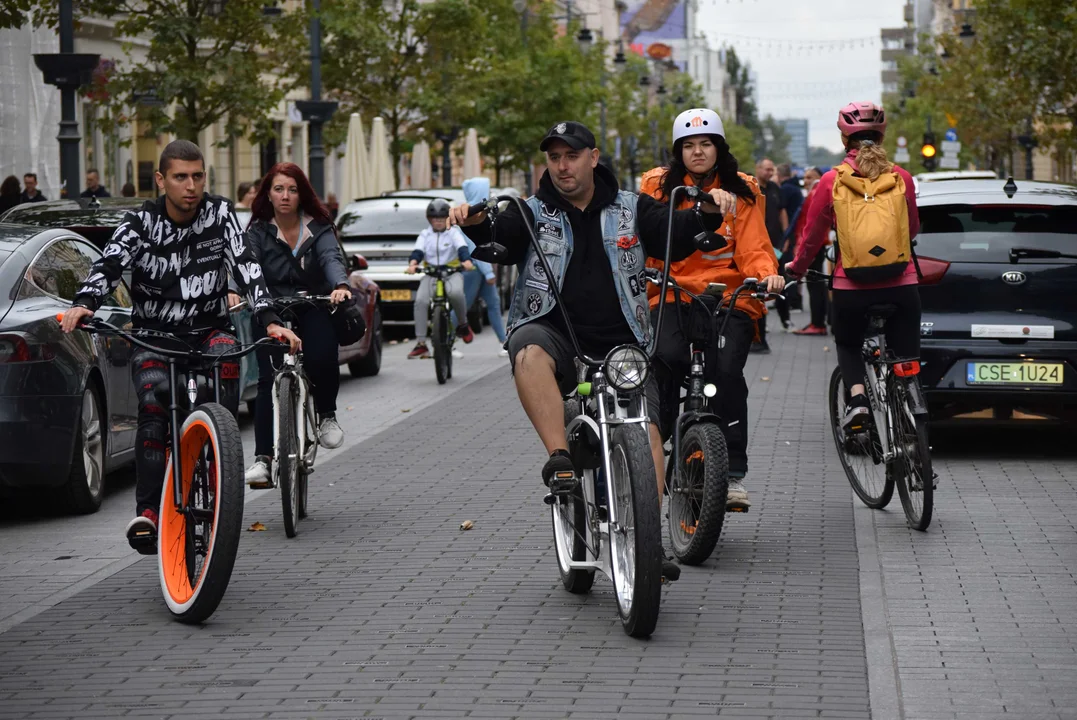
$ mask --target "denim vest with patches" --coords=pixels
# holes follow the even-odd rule
[[[651,329],[644,271],[646,254],[638,235],[637,222],[637,195],[619,190],[615,201],[603,209],[600,217],[603,242],[612,269],[621,309],[627,322],[638,342],[644,345],[650,341]],[[558,289],[563,289],[564,275],[572,254],[573,246],[571,226],[563,211],[547,204],[532,195],[526,202],[534,217],[534,230],[547,262],[555,276]],[[509,315],[509,332],[527,322],[545,315],[554,309],[555,303],[544,269],[532,246],[520,265]]]

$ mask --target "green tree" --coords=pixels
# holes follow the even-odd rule
[[[768,114],[761,123],[760,130],[756,133],[757,153],[757,158],[768,157],[776,164],[791,162],[788,148],[791,138],[783,124]]]
[[[306,42],[305,32],[295,33],[295,27],[304,27],[302,12],[290,14],[271,24],[263,14],[264,0],[228,0],[215,15],[210,0],[83,0],[75,5],[78,15],[113,19],[116,36],[141,39],[149,43],[135,53],[133,43],[124,44],[125,56],[94,90],[94,99],[104,112],[98,121],[107,133],[132,121],[130,107],[139,107],[138,120],[148,121],[151,133],[167,133],[196,142],[201,131],[223,120],[229,135],[247,134],[258,140],[272,134],[270,115],[279,105],[288,90],[294,86]],[[52,0],[34,0],[34,22],[57,28],[57,4]]]
[[[754,167],[755,147],[753,133],[743,126],[733,123],[725,123],[726,139],[730,152],[737,161],[740,170],[749,174],[754,174]]]
[[[808,164],[813,167],[829,167],[840,163],[846,153],[839,151],[836,152],[820,146],[811,146],[809,149],[809,159]]]

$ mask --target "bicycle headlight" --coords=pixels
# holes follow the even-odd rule
[[[648,356],[641,348],[631,345],[616,346],[605,358],[604,370],[606,379],[617,390],[621,392],[628,392],[637,391],[643,387],[648,377],[650,365]]]

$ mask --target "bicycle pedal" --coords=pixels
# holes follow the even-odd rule
[[[149,530],[145,530],[132,533],[128,535],[128,540],[130,547],[140,554],[145,555],[156,555],[158,551],[157,546],[157,532]]]
[[[266,481],[248,481],[248,485],[250,489],[255,490],[275,489],[276,485],[271,479]]]
[[[727,505],[726,512],[742,513],[746,513],[749,511],[749,507],[746,507],[738,505],[728,506]]]
[[[570,495],[578,489],[581,484],[573,471],[559,471],[554,473],[550,479],[549,485],[550,493],[555,496]]]

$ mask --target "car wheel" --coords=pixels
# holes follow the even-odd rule
[[[69,510],[79,514],[87,514],[95,512],[99,509],[104,495],[105,479],[104,454],[107,425],[104,421],[97,390],[91,381],[84,391],[81,409],[76,428],[75,442],[66,490],[66,503]]]
[[[373,322],[373,326],[370,331],[374,333],[370,347],[366,355],[357,359],[348,362],[348,368],[353,377],[376,376],[380,371],[383,339],[382,334],[382,324],[380,307],[376,307]]]

